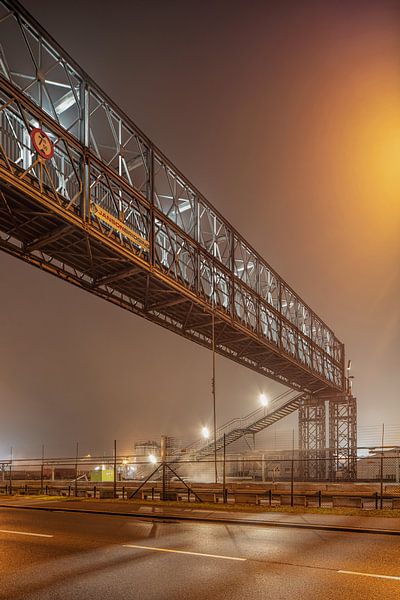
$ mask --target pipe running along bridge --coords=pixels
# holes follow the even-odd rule
[[[330,412],[329,445],[337,467],[351,476],[356,459],[349,459],[348,448],[355,449],[355,399],[349,395],[344,368],[344,346],[334,333],[256,251],[35,20],[15,0],[1,0],[0,5],[0,248],[8,253],[206,347],[213,347],[212,320],[214,324],[215,352],[304,394],[298,404],[302,450],[316,454],[326,451],[326,401]]]

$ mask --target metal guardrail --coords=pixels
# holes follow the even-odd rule
[[[190,489],[182,486],[168,486],[167,497],[164,490],[164,499],[188,502],[222,503],[237,505],[255,505],[269,507],[291,506],[319,508],[354,508],[367,510],[382,509],[400,510],[400,488],[398,493],[390,492],[381,494],[377,492],[367,492],[347,493],[342,491],[306,490],[277,490],[272,487],[267,488],[262,486],[250,489],[233,488],[228,486],[225,490],[221,486],[201,487],[192,484]],[[71,485],[52,485],[46,484],[43,488],[31,484],[15,485],[11,487],[7,484],[0,487],[0,495],[30,495],[43,494],[47,496],[57,496],[100,499],[108,500],[114,497],[113,486],[101,484],[91,485],[81,485],[76,489]],[[162,485],[152,483],[141,489],[141,495],[136,499],[156,501],[161,500],[163,492]],[[137,488],[127,485],[117,485],[116,492],[116,497],[123,500],[128,500]]]

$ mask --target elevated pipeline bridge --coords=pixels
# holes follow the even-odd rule
[[[208,348],[215,344],[216,352],[244,366],[314,398],[341,398],[340,404],[347,403],[344,346],[335,334],[239,233],[16,0],[0,0],[0,249],[62,279]]]

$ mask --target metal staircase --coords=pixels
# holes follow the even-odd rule
[[[237,418],[233,419],[217,430],[217,438],[216,443],[217,451],[222,449],[224,445],[224,438],[226,446],[248,434],[255,434],[270,426],[298,409],[301,401],[305,397],[304,393],[300,393],[290,390],[275,398],[272,403],[272,411],[267,412],[266,408],[262,407],[242,418]],[[214,453],[214,441],[209,441],[199,440],[188,449],[188,453],[185,458],[189,458],[198,460]]]

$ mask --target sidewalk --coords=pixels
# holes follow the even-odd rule
[[[10,497],[12,498],[0,498],[0,508],[8,507],[44,510],[93,513],[146,518],[192,520],[210,522],[216,522],[272,526],[340,530],[358,530],[369,533],[387,532],[400,535],[400,517],[360,516],[355,516],[332,514],[299,513],[279,512],[260,512],[225,510],[213,510],[209,508],[201,508],[201,504],[176,506],[164,506],[118,500],[109,501],[105,500],[93,500],[38,498]]]

